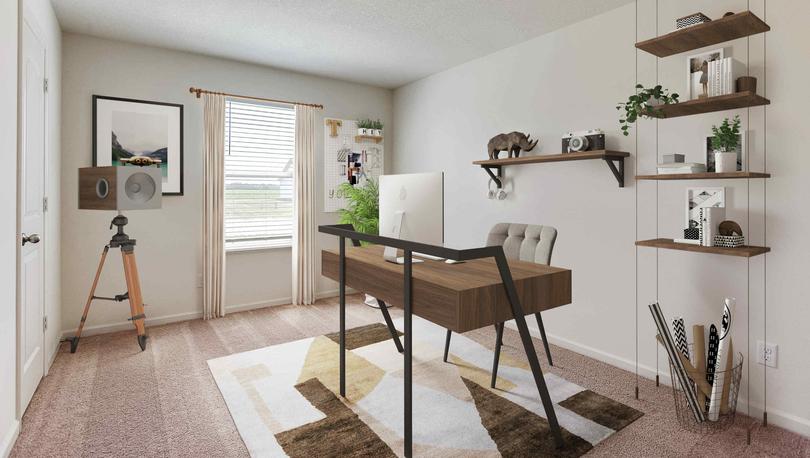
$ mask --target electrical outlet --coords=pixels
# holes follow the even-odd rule
[[[761,341],[757,341],[757,363],[761,365],[765,365],[769,367],[777,367],[778,355],[778,345]]]

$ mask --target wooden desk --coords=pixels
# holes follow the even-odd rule
[[[322,251],[322,274],[339,282],[340,324],[339,341],[340,395],[346,397],[346,322],[345,291],[347,285],[360,291],[371,294],[380,299],[381,310],[390,329],[396,335],[384,302],[403,307],[404,344],[396,343],[403,353],[404,409],[404,456],[412,457],[412,315],[416,314],[428,320],[455,331],[465,331],[514,318],[548,422],[550,430],[558,447],[565,447],[562,434],[525,319],[525,315],[569,303],[571,299],[571,272],[565,269],[507,260],[501,246],[466,249],[462,250],[356,232],[351,225],[324,225],[318,231],[339,237],[339,252]],[[383,245],[403,250],[404,265],[389,263],[383,260]],[[446,264],[437,260],[413,264],[413,251],[464,262],[460,264]],[[378,246],[361,248],[359,241],[367,241]],[[354,248],[346,246],[347,239],[355,244]]]
[[[413,263],[412,284],[412,313],[454,332],[464,332],[513,319],[513,314],[495,260],[490,257],[457,264],[447,264],[442,261],[426,260],[422,263]],[[358,291],[369,294],[394,306],[403,307],[404,267],[383,260],[383,246],[346,247],[346,284]],[[528,315],[571,303],[571,270],[515,260],[507,260],[523,310]],[[323,250],[322,255],[322,275],[339,282],[339,250]]]

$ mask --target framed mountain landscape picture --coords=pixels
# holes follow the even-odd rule
[[[162,186],[163,195],[183,195],[183,105],[150,101],[93,95],[93,166],[115,166],[124,165],[120,160],[140,156],[160,160],[160,167],[163,179]]]

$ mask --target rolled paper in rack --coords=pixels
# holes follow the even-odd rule
[[[715,375],[712,387],[708,417],[710,421],[716,421],[719,419],[721,399],[725,384],[729,382],[728,377],[723,376],[718,378],[717,372],[725,369],[728,359],[733,359],[729,352],[730,332],[732,315],[736,302],[735,298],[726,298],[724,302],[723,316],[719,336],[719,342],[715,367]]]
[[[706,357],[705,336],[704,325],[693,325],[693,340],[694,344],[693,348],[693,352],[695,359],[695,367],[698,372],[698,376],[699,380],[706,381]],[[707,398],[701,391],[699,394],[699,402],[701,406],[705,406]]]
[[[725,382],[722,390],[720,413],[723,414],[727,414],[729,410],[729,398],[731,385],[734,378],[732,372],[734,355],[732,341],[729,339],[728,353],[729,353],[723,375]]]

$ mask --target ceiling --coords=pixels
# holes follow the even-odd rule
[[[215,56],[389,88],[394,88],[628,3],[633,0],[80,0],[52,0],[59,21],[64,31]]]

